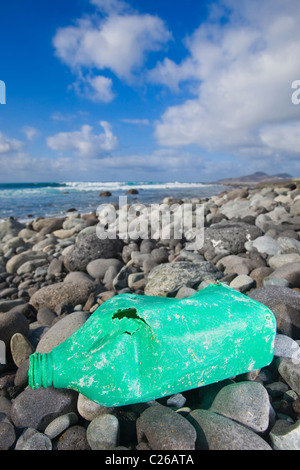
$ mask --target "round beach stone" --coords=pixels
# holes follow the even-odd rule
[[[286,420],[281,420],[276,421],[273,427],[270,432],[270,439],[274,450],[300,450],[300,420],[295,422],[297,423],[291,424]]]
[[[42,337],[37,346],[36,351],[40,353],[48,353],[55,347],[63,342],[68,338],[84,324],[88,319],[90,315],[88,312],[80,311],[76,311],[66,316],[54,324]]]
[[[123,241],[116,239],[110,239],[108,238],[103,240],[99,239],[96,233],[88,233],[87,235],[77,240],[70,251],[69,250],[64,259],[64,264],[69,271],[84,271],[90,262],[96,259],[103,258],[107,259],[114,258],[122,252],[123,245]]]
[[[151,252],[150,259],[151,257],[151,260],[158,264],[164,263],[168,262],[168,258],[169,254],[168,250],[164,248],[154,248]]]
[[[290,387],[294,391],[300,396],[300,370],[299,361],[292,358],[278,358],[278,371],[280,375],[283,379]]]
[[[104,285],[107,289],[112,289],[113,287],[113,283],[114,279],[118,276],[119,271],[117,267],[112,265],[113,266],[109,266],[106,272],[102,281]]]
[[[15,219],[13,217],[9,217],[4,221],[0,223],[0,240],[1,240],[8,236],[11,238],[16,237],[22,229],[24,229],[25,225],[19,222]]]
[[[119,260],[115,258],[111,258],[109,259],[97,259],[92,261],[87,265],[86,269],[89,275],[95,279],[100,278],[98,279],[103,279],[105,275],[108,268],[113,267],[115,268],[117,272],[124,266],[124,263]]]
[[[266,389],[268,393],[272,399],[277,398],[282,398],[284,393],[288,391],[289,390],[289,386],[283,382],[279,381],[281,382],[276,381],[278,382],[273,382],[269,384],[266,385]]]
[[[23,431],[23,432],[17,441],[15,448],[15,450],[52,450],[52,444],[50,439],[44,434],[40,432],[33,428],[29,428]]]
[[[52,420],[61,415],[71,412],[76,412],[77,392],[65,389],[56,389],[51,387],[34,390],[28,388],[19,394],[13,401],[11,411],[11,418],[14,425],[18,428],[23,428],[30,427],[42,432],[43,432]]]
[[[195,294],[197,291],[194,289],[189,287],[183,286],[178,291],[175,297],[179,299],[190,297],[190,296]],[[205,282],[207,281],[202,281]]]
[[[16,307],[18,307],[26,303],[25,300],[21,299],[15,299],[11,300],[0,300],[0,313],[4,313],[8,312]]]
[[[290,237],[281,237],[281,236],[277,238],[277,243],[283,255],[284,254],[292,253],[296,253],[300,254],[300,241],[292,238]]]
[[[193,424],[197,432],[196,450],[273,450],[260,436],[258,436],[255,432],[240,424],[228,418],[209,410],[197,409],[191,412],[188,416],[189,421]]]
[[[271,286],[287,287],[291,287],[290,283],[285,279],[278,278],[274,277],[272,277],[272,273],[271,275],[264,278],[263,281],[263,285],[264,287]]]
[[[128,287],[131,288],[132,288],[135,283],[141,280],[144,280],[145,278],[145,273],[139,272],[141,273],[137,272],[139,273],[135,273],[129,274],[128,279]]]
[[[276,255],[280,254],[281,251],[276,240],[269,236],[265,235],[255,239],[252,243],[253,244],[251,245],[257,249],[259,253],[265,253],[269,255]]]
[[[60,259],[54,258],[50,263],[48,268],[47,270],[47,274],[50,276],[55,276],[61,274],[63,267],[63,261]]]
[[[300,262],[298,263],[292,263],[281,266],[274,270],[271,276],[273,278],[284,279],[289,282],[292,287],[300,287]]]
[[[251,276],[245,275],[238,275],[237,277],[233,279],[230,283],[230,287],[237,289],[241,292],[244,292],[249,289],[254,285],[254,281]]]
[[[293,340],[293,339],[286,335],[280,334],[277,333],[275,339],[275,348],[274,355],[278,357],[284,357],[294,359],[296,362],[297,360],[300,366],[300,347],[297,342]]]
[[[296,253],[290,253],[286,254],[283,254],[275,256],[270,257],[268,261],[269,266],[274,270],[288,264],[293,263],[300,263],[300,254]]]
[[[137,251],[133,251],[131,254],[131,258],[134,265],[141,267],[143,266],[143,262],[146,260],[149,260],[151,256],[150,253],[142,253]]]
[[[139,251],[139,248],[137,244],[133,242],[126,245],[125,244],[122,250],[122,259],[125,264],[127,264],[131,259],[131,253],[134,251]]]
[[[269,422],[269,415],[270,405],[269,396],[264,386],[258,382],[250,381],[243,381],[245,382],[236,383],[225,386],[219,391],[212,404],[210,411],[220,414],[237,422],[246,426],[256,432],[263,432],[268,428]]]
[[[177,393],[168,398],[167,402],[167,406],[175,407],[177,408],[181,408],[185,405],[186,401],[186,399],[181,393]]]
[[[71,271],[73,272],[69,272],[64,279],[63,283],[77,283],[92,282],[94,281],[92,277],[87,274],[88,273],[77,271]]]
[[[107,407],[100,405],[97,403],[91,400],[87,397],[80,393],[79,393],[77,405],[78,412],[82,417],[88,421],[91,421],[98,416],[102,414],[113,414],[115,408],[111,407]]]
[[[134,273],[139,272],[139,268],[132,265],[128,265],[130,266],[125,266],[119,271],[117,275],[113,280],[112,285],[115,290],[120,290],[124,288],[128,287],[128,278],[130,274]]]
[[[9,250],[11,249],[15,250],[20,247],[23,247],[25,243],[25,241],[19,236],[15,237],[14,237],[8,240],[3,247],[3,253],[5,253]]]
[[[87,439],[90,446],[92,450],[107,450],[112,449],[118,445],[119,441],[119,422],[115,415],[107,414],[102,414],[93,419],[88,426],[87,431]]]
[[[75,424],[77,424],[78,420],[78,417],[76,413],[72,412],[59,416],[49,423],[45,430],[44,429],[44,434],[50,438],[51,439],[53,439],[61,434],[69,427]]]
[[[183,286],[192,287],[202,282],[200,281],[211,279],[215,280],[219,279],[223,276],[221,272],[216,269],[210,262],[206,261],[195,263],[183,261],[179,261],[175,263],[161,264],[152,269],[148,276],[147,283],[145,289],[145,295],[161,296],[165,296],[170,292],[177,290]]]
[[[62,228],[63,223],[65,219],[64,218],[56,217],[48,217],[46,218],[38,217],[33,221],[32,226],[34,230],[39,232],[42,231],[44,235],[46,235],[56,230],[58,230]]]
[[[18,289],[15,287],[9,287],[11,288],[7,288],[0,291],[0,298],[10,297],[12,295],[18,293]]]
[[[251,271],[258,266],[257,262],[251,259],[235,255],[230,255],[220,259],[216,264],[216,267],[221,270],[225,269],[224,270],[224,274],[243,274],[248,275],[250,271]]]
[[[10,450],[13,445],[16,439],[16,436],[14,427],[7,417],[5,413],[0,412],[0,450]]]
[[[6,271],[11,274],[15,274],[18,270],[22,265],[31,261],[36,261],[41,260],[47,262],[47,256],[45,253],[39,252],[34,252],[29,250],[29,251],[24,252],[19,254],[17,254],[11,257],[6,264]],[[30,271],[25,271],[28,272]]]
[[[85,427],[79,425],[75,425],[68,428],[60,437],[57,443],[53,447],[58,450],[71,450],[69,451],[78,450],[91,450],[87,440]]]
[[[196,432],[194,428],[186,418],[167,407],[156,403],[155,405],[148,408],[141,414],[137,421],[137,432],[138,442],[148,441],[149,444],[152,450],[195,450]]]
[[[253,289],[248,295],[249,297],[261,303],[271,309],[274,314],[276,319],[278,332],[290,336],[294,339],[300,339],[300,319],[299,315],[300,305],[300,292],[287,287],[273,286],[261,287],[263,288]]]
[[[268,307],[272,310],[280,304],[288,305],[300,311],[300,292],[286,287],[281,287],[269,286],[255,289],[250,293],[249,292],[249,297],[262,303]]]
[[[22,364],[18,368],[15,376],[14,385],[18,387],[25,388],[28,384],[28,379],[29,363],[29,359],[27,359],[22,362]]]
[[[262,287],[263,287],[263,282],[264,278],[270,275],[273,271],[273,269],[269,267],[265,266],[261,266],[251,271],[250,276],[255,282],[257,288]]]
[[[19,333],[15,333],[12,337],[10,343],[10,347],[13,360],[17,367],[20,367],[23,362],[34,352],[34,348],[32,344],[30,342],[23,334]]]
[[[53,322],[56,317],[57,319],[57,317],[56,313],[52,310],[45,306],[39,309],[37,313],[37,320],[41,325],[50,326]]]
[[[198,251],[202,254],[211,249],[211,250],[215,251],[215,247],[224,252],[224,256],[231,254],[238,254],[244,252],[244,245],[246,241],[251,241],[262,235],[261,229],[256,226],[239,222],[240,223],[227,221],[212,225],[214,226],[204,228],[204,242],[203,247]]]
[[[30,299],[30,304],[37,310],[44,306],[56,311],[61,304],[68,304],[72,306],[80,304],[85,304],[90,294],[94,289],[94,284],[90,281],[85,282],[63,282],[49,285],[41,288],[32,295]]]
[[[148,239],[143,239],[140,245],[140,252],[143,253],[151,253],[152,250],[156,248],[156,243],[154,240]]]
[[[56,243],[57,239],[56,237],[51,234],[47,237],[46,238],[42,238],[42,240],[40,240],[32,246],[32,251],[42,251],[47,247],[50,245],[52,246]]]
[[[5,342],[7,350],[10,346],[11,339],[14,334],[19,333],[27,337],[29,330],[29,323],[27,319],[23,314],[16,311],[8,311],[8,312],[0,314],[0,336],[1,340]]]
[[[36,269],[45,265],[49,262],[48,261],[47,259],[36,259],[34,260],[28,261],[24,263],[17,269],[17,273],[18,275],[22,275],[28,273],[30,273],[36,270]]]
[[[7,398],[5,396],[1,396],[0,394],[0,417],[1,415],[1,414],[5,414],[8,417],[6,418],[10,418],[11,408],[11,401]]]

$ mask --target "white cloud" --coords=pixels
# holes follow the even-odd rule
[[[135,173],[141,171],[157,173],[158,174],[180,172],[182,175],[182,168],[187,168],[192,165],[196,171],[205,167],[205,159],[199,155],[195,159],[195,155],[187,151],[183,150],[179,151],[174,149],[157,149],[150,153],[144,155],[138,154],[134,154],[116,155],[112,158],[106,157],[101,160],[101,167],[114,169],[122,171],[125,170]]]
[[[82,77],[76,81],[73,85],[78,95],[85,96],[93,101],[98,102],[98,101],[107,103],[113,100],[115,96],[112,90],[113,83],[111,79],[103,76],[98,76],[94,77]]]
[[[140,14],[130,11],[128,5],[124,2],[116,0],[111,1],[105,0],[91,0],[93,4],[97,6],[105,15],[91,15],[77,20],[75,25],[58,29],[53,40],[56,54],[61,60],[71,68],[76,76],[75,89],[84,89],[88,98],[97,99],[108,102],[112,100],[114,96],[112,89],[112,80],[101,75],[92,78],[88,78],[91,71],[110,71],[120,79],[130,83],[139,78],[137,73],[145,63],[149,53],[159,51],[171,38],[171,34],[164,23],[159,17],[148,14]]]
[[[117,14],[130,10],[130,6],[127,3],[120,0],[91,0],[90,3],[91,3],[98,7],[99,10],[105,14]]]
[[[28,141],[32,141],[36,139],[39,136],[40,132],[36,128],[29,126],[25,126],[22,130],[22,131],[25,135]]]
[[[191,96],[182,103],[168,108],[156,124],[155,135],[161,145],[176,147],[194,145],[213,151],[220,151],[244,157],[250,156],[259,158],[263,155],[272,158],[277,150],[294,153],[299,150],[299,139],[294,136],[295,128],[299,128],[300,122],[299,108],[291,103],[291,83],[299,77],[299,64],[297,60],[300,48],[300,4],[298,0],[288,0],[242,1],[224,0],[221,7],[213,9],[213,17],[197,29],[185,42],[189,55],[185,60],[178,64],[167,58],[149,73],[149,81],[165,84],[173,90],[180,90],[181,84],[186,81],[193,84]],[[225,8],[229,8],[231,12],[227,21],[221,26],[219,19],[226,12]],[[294,122],[294,126],[286,124]]]
[[[92,99],[99,101],[109,102],[113,100],[115,95],[112,91],[112,87],[113,83],[111,79],[103,76],[98,76],[90,79],[89,80],[90,85],[91,85],[94,90],[94,94],[92,95]]]
[[[60,112],[55,112],[51,115],[51,119],[55,121],[59,121],[68,122],[74,120],[76,116],[73,114],[63,114]]]
[[[102,158],[109,153],[109,152],[117,147],[118,143],[117,137],[112,132],[110,124],[105,121],[100,121],[100,124],[104,130],[104,133],[100,133],[99,135],[93,134],[93,128],[88,125],[83,125],[79,131],[66,132],[62,132],[47,138],[47,144],[52,150],[72,152],[79,157],[84,158]]]
[[[122,16],[114,15],[94,22],[90,19],[79,20],[77,25],[59,29],[54,39],[54,45],[56,49],[56,54],[68,65],[72,67],[94,67],[100,70],[110,69],[120,78],[130,79],[134,70],[141,66],[144,62],[148,52],[160,50],[163,44],[170,39],[170,34],[161,19],[155,16],[134,14]]]
[[[0,131],[0,154],[8,154],[21,151],[24,145],[22,142],[16,139],[10,138],[6,136]]]
[[[128,124],[139,125],[149,125],[150,123],[148,119],[132,119],[128,118],[128,119],[125,118],[121,120],[121,121]]]
[[[291,159],[292,156],[299,159],[300,155],[300,122],[289,123],[276,125],[271,125],[261,129],[260,134],[260,138],[263,144],[268,148],[272,150],[287,153]]]

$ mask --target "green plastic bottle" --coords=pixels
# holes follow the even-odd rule
[[[78,391],[92,400],[104,406],[118,406],[147,401],[212,383],[268,365],[273,360],[276,329],[275,317],[269,309],[260,303],[220,283],[213,284],[189,297],[181,299],[123,294],[118,295],[102,304],[90,317],[81,328],[50,352],[45,354],[35,353],[29,357],[29,386],[34,389],[41,387],[70,388]]]

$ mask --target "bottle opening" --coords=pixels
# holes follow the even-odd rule
[[[53,382],[52,358],[51,353],[43,354],[35,352],[35,353],[29,356],[29,360],[28,383],[29,387],[33,389],[37,389],[41,387],[45,387],[52,386]]]

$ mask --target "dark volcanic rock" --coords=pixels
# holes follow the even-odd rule
[[[161,264],[153,268],[149,274],[145,290],[145,295],[165,296],[173,292],[176,294],[180,287],[185,286],[192,287],[199,284],[204,280],[216,280],[222,278],[223,274],[208,261],[195,262],[195,263],[183,261],[177,261],[179,262]]]
[[[17,236],[20,231],[26,226],[24,225],[19,222],[12,217],[10,217],[4,221],[0,224],[0,240],[6,236],[7,235],[13,236]]]
[[[196,432],[194,428],[184,417],[167,407],[157,404],[146,409],[141,415],[137,422],[137,435],[140,442],[144,440],[148,441],[152,450],[194,450],[195,448]]]
[[[86,282],[63,282],[43,287],[33,294],[30,300],[30,304],[38,311],[41,307],[47,307],[57,313],[57,310],[61,304],[68,304],[72,306],[75,306],[79,304],[84,304],[95,287],[92,282],[88,281]]]
[[[245,251],[244,245],[246,241],[251,241],[262,235],[262,231],[256,226],[239,222],[232,223],[231,222],[217,224],[204,228],[204,244],[200,251],[202,254],[210,250],[221,253],[228,254],[238,254]]]
[[[83,237],[75,243],[75,244],[65,257],[64,264],[69,271],[84,271],[89,262],[101,258],[116,258],[122,251],[123,245],[123,241],[116,239],[108,239],[102,240],[97,237],[96,233],[91,233]]]
[[[211,411],[202,409],[196,409],[189,414],[188,419],[193,424],[197,431],[196,450],[271,450],[271,447],[257,434],[246,427],[228,418]]]
[[[249,297],[260,302],[270,308],[276,317],[278,331],[295,339],[300,339],[300,292],[287,287],[271,286],[255,289],[249,293]]]
[[[49,423],[59,416],[72,411],[75,413],[78,394],[72,390],[48,388],[41,388],[37,390],[26,389],[16,397],[12,404],[11,415],[13,423],[18,428],[32,427],[33,428],[43,432]]]
[[[5,342],[6,348],[10,348],[10,341],[12,337],[15,333],[20,333],[26,336],[29,330],[29,323],[26,317],[21,313],[13,311],[8,311],[8,312],[0,314],[0,336],[1,340]]]

